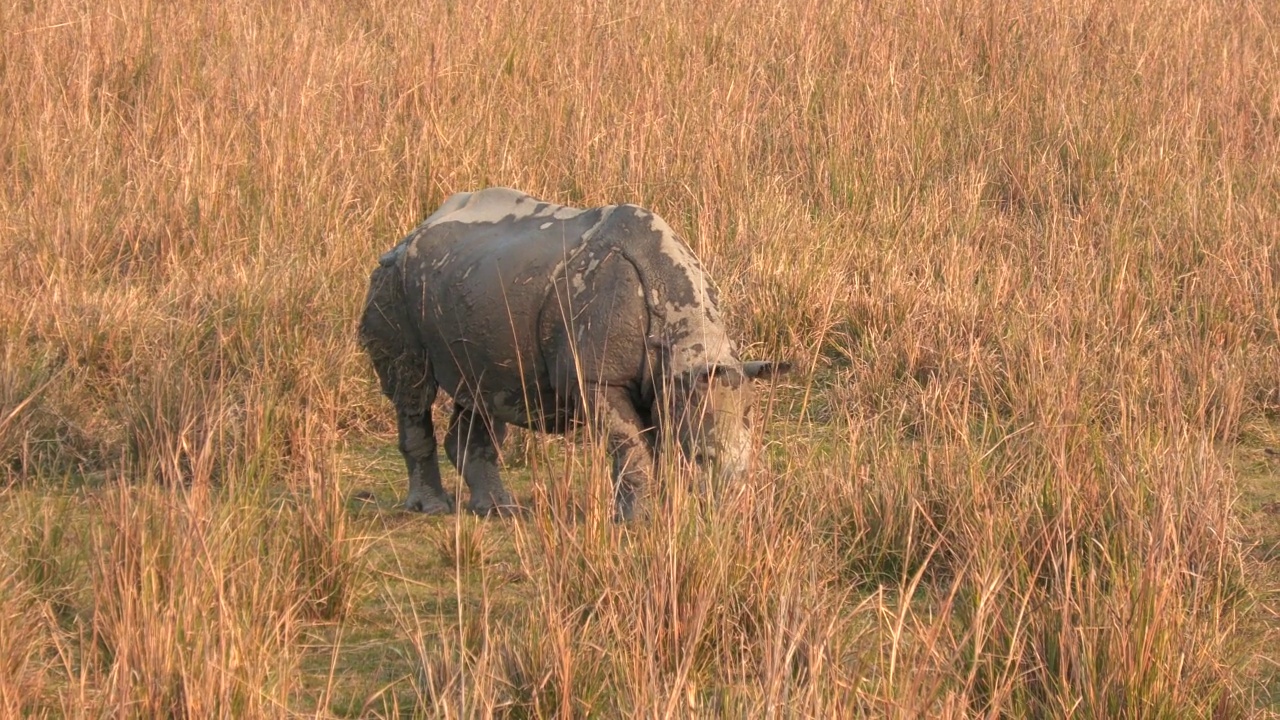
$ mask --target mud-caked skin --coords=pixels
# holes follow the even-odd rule
[[[689,249],[660,217],[633,204],[577,209],[544,202],[505,187],[454,195],[380,260],[372,274],[359,336],[398,415],[399,445],[409,474],[408,509],[431,513],[452,512],[455,499],[442,487],[430,408],[441,387],[455,401],[444,449],[470,489],[469,509],[482,515],[514,504],[499,475],[498,454],[508,423],[557,434],[584,420],[603,430],[612,456],[618,515],[628,520],[639,511],[654,473],[658,428],[669,433],[685,457],[729,481],[744,472],[751,458],[751,381],[787,370],[786,363],[741,362],[721,320],[715,290]]]

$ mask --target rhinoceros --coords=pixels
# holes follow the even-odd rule
[[[687,245],[655,213],[631,204],[579,209],[541,201],[510,188],[456,193],[391,250],[382,255],[372,275],[358,337],[397,412],[399,443],[409,478],[406,508],[427,513],[453,512],[454,500],[441,484],[431,408],[440,387],[454,400],[444,449],[470,489],[469,509],[479,515],[514,506],[498,472],[498,454],[508,424],[559,434],[584,420],[603,430],[611,456],[617,517],[628,520],[638,513],[654,472],[660,431],[692,462],[730,482],[745,471],[751,456],[752,381],[787,371],[788,363],[742,362],[722,322],[715,288]]]

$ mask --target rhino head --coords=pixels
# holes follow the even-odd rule
[[[752,432],[755,410],[755,381],[771,379],[790,370],[790,363],[766,361],[740,362],[735,358],[729,362],[696,364],[675,372],[670,363],[664,363],[657,389],[660,407],[659,426],[666,437],[679,448],[684,459],[722,484],[730,484],[743,476],[751,464],[756,449]],[[669,358],[669,352],[662,352],[663,357]]]

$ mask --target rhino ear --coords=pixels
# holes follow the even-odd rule
[[[749,378],[756,380],[765,380],[772,379],[788,372],[792,369],[791,363],[783,361],[778,362],[770,361],[752,361],[743,363],[743,373]]]

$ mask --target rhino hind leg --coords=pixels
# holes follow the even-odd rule
[[[408,472],[408,491],[405,502],[406,509],[427,514],[445,514],[453,512],[455,505],[453,496],[443,488],[439,466],[437,446],[431,412],[437,387],[430,379],[423,379],[417,386],[406,382],[404,377],[399,377],[397,385],[388,395],[396,405],[399,440],[399,448]]]
[[[478,515],[510,512],[516,509],[516,504],[502,482],[499,471],[499,449],[506,434],[506,425],[500,421],[485,418],[474,408],[456,404],[445,443],[448,457],[465,481],[470,491],[470,498],[467,508]]]
[[[453,496],[443,489],[440,475],[434,431],[428,403],[427,412],[417,416],[399,412],[400,447],[409,475],[409,489],[405,504],[406,509],[427,514],[445,514],[453,512],[455,505]]]
[[[359,338],[378,376],[383,394],[390,399],[396,408],[400,450],[409,476],[408,491],[405,507],[410,510],[432,514],[453,512],[454,498],[442,488],[431,410],[437,391],[437,386],[424,353],[406,341],[411,331],[410,322],[405,314],[405,303],[399,284],[399,271],[393,266],[381,266],[373,272],[364,314],[359,327]]]

